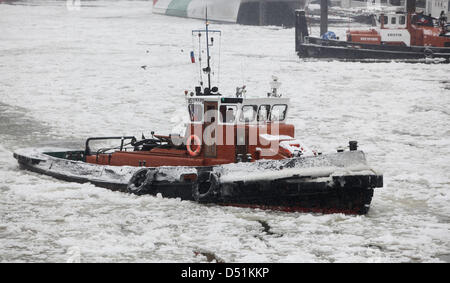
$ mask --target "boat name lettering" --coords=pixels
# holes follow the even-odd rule
[[[403,35],[399,33],[388,33],[387,36],[397,37],[401,37]]]
[[[378,38],[376,37],[361,37],[360,39],[363,41],[378,41]]]

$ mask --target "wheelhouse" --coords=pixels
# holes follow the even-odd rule
[[[260,98],[251,98],[239,97],[239,93],[234,97],[224,97],[219,94],[211,95],[206,95],[202,93],[186,93],[186,99],[189,121],[186,126],[185,136],[187,149],[194,158],[201,156],[208,162],[218,162],[225,163],[226,158],[231,162],[237,162],[257,160],[261,158],[261,152],[265,152],[272,159],[281,159],[287,157],[279,152],[279,141],[294,139],[294,126],[286,123],[289,109],[289,99],[276,94],[276,88],[272,88],[272,93],[268,93],[268,97]],[[193,142],[201,144],[202,149],[198,151],[192,148]]]
[[[380,15],[378,19],[378,25],[383,28],[390,29],[406,29],[407,27],[406,14],[402,13],[391,13],[393,14],[388,14]]]

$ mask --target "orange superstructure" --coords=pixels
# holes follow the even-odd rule
[[[369,30],[347,30],[347,42],[357,43],[381,45],[414,46],[446,47],[450,47],[450,37],[445,19],[437,19],[418,13],[396,13],[387,15],[381,14],[377,20],[377,27]]]
[[[256,98],[226,98],[219,95],[191,94],[186,96],[190,120],[185,126],[185,132],[183,136],[177,135],[154,135],[152,139],[148,139],[140,144],[135,141],[130,143],[128,148],[124,147],[119,150],[103,152],[102,151],[86,153],[86,162],[95,164],[119,166],[144,166],[148,167],[171,166],[210,166],[245,161],[249,162],[264,159],[273,159],[277,160],[292,157],[294,153],[290,144],[296,144],[300,153],[306,151],[294,137],[295,127],[285,122],[287,117],[288,109],[288,99],[279,97]]]

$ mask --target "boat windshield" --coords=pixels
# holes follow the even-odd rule
[[[198,122],[202,121],[203,117],[203,109],[201,104],[190,104],[189,103],[188,108],[190,119],[193,122]]]
[[[237,110],[237,106],[235,105],[221,105],[220,108],[220,121],[223,123],[234,123],[236,115]]]
[[[268,120],[269,118],[270,109],[270,105],[260,105],[258,112],[258,121],[260,122],[264,122]]]
[[[271,117],[271,121],[281,121],[285,120],[286,116],[287,105],[283,104],[278,104],[273,106],[271,111],[270,113]]]
[[[240,121],[243,122],[253,122],[255,119],[257,111],[257,106],[255,105],[245,105],[242,107],[242,111],[240,117]]]
[[[388,17],[385,15],[381,16],[381,14],[378,19],[378,21],[380,24],[383,20],[383,24],[386,25],[388,24]]]

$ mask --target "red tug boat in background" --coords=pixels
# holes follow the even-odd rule
[[[190,119],[185,128],[184,134],[156,135],[152,132],[152,138],[137,140],[134,136],[116,137],[95,137],[87,139],[84,151],[52,148],[22,149],[13,153],[22,168],[64,180],[84,183],[89,182],[102,187],[141,195],[149,194],[215,204],[287,211],[363,214],[368,212],[374,189],[383,185],[383,176],[368,166],[364,153],[357,149],[357,141],[350,141],[349,150],[339,149],[336,153],[322,154],[309,149],[299,140],[294,138],[295,126],[286,123],[289,107],[289,99],[280,97],[278,78],[272,77],[271,90],[264,98],[247,98],[245,86],[237,88],[235,97],[223,97],[217,87],[211,87],[210,48],[215,44],[210,34],[221,35],[220,31],[209,30],[207,22],[206,29],[193,31],[193,35],[198,36],[199,41],[206,34],[206,66],[202,66],[202,51],[199,45],[199,65],[202,73],[208,77],[205,87],[200,75],[200,85],[192,92],[185,91],[185,98]],[[119,145],[92,149],[92,143],[119,140]],[[193,51],[190,56],[195,62]]]
[[[333,32],[327,32],[320,38],[309,36],[304,11],[296,11],[296,51],[300,57],[327,58],[350,60],[361,60],[368,59],[389,60],[396,59],[413,60],[436,59],[443,62],[450,62],[450,27],[444,14],[438,19],[415,12],[415,0],[407,0],[406,13],[400,12],[389,14],[382,14],[375,20],[376,27],[366,30],[348,30],[346,34],[346,41],[338,40]]]

